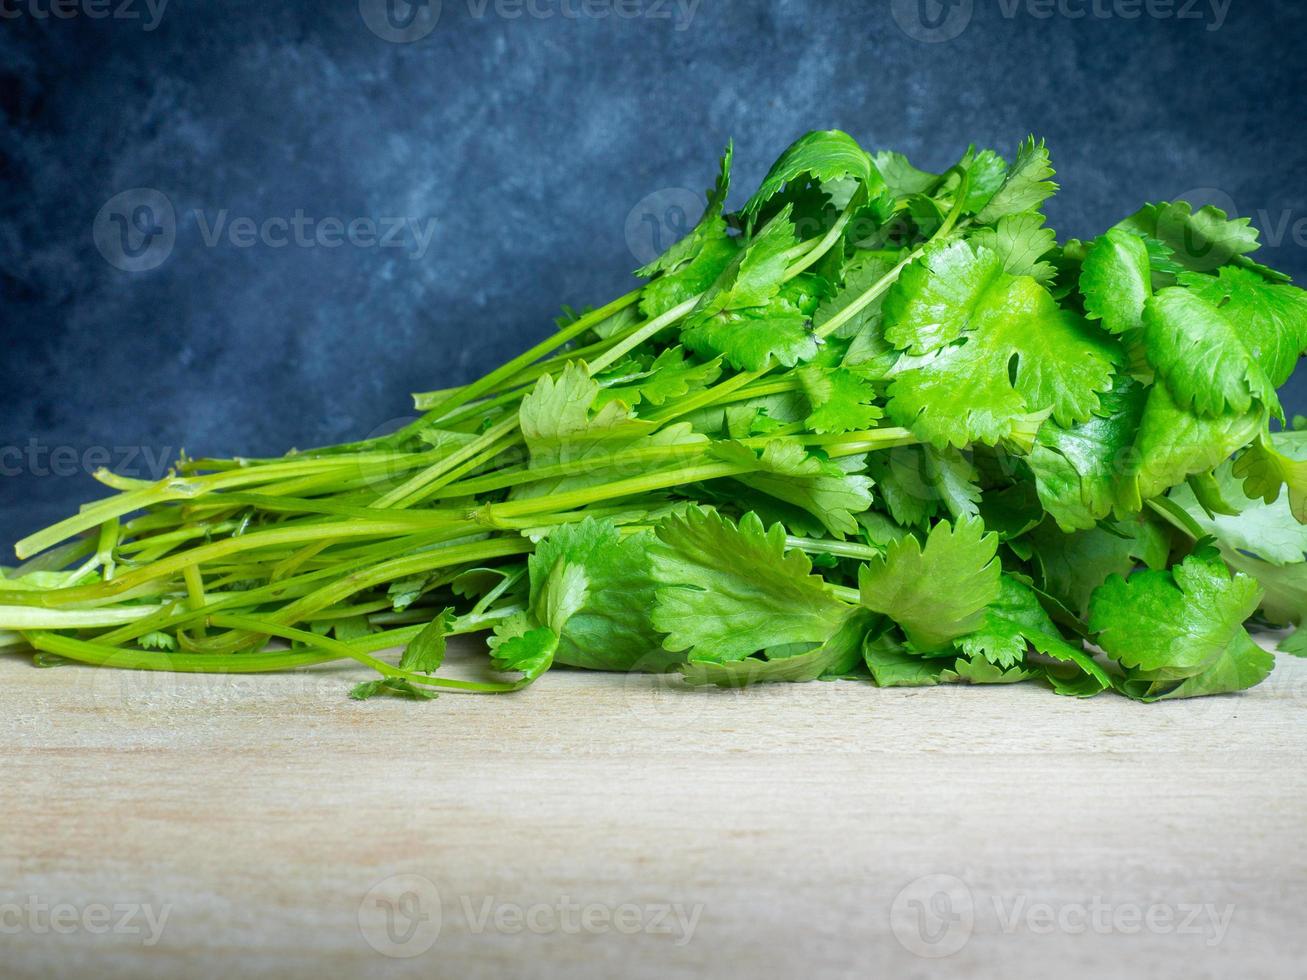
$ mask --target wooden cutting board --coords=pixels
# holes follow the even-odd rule
[[[25,659],[1,658],[0,974],[9,977],[399,977],[403,976],[870,977],[1299,976],[1307,953],[1307,840],[1307,664],[1284,656],[1271,680],[1246,695],[1146,706],[1107,696],[1081,703],[1036,688],[887,690],[851,683],[780,685],[737,692],[679,690],[667,679],[555,671],[514,697],[443,696],[433,703],[347,700],[355,669],[237,678],[31,667]]]

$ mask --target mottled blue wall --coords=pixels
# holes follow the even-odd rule
[[[751,3],[701,0],[435,0],[416,10],[408,44],[390,41],[383,0],[220,1],[70,0],[56,18],[48,0],[4,0],[0,7],[0,324],[6,347],[0,374],[0,448],[0,542],[14,539],[100,492],[83,470],[105,461],[145,477],[174,452],[265,454],[364,435],[409,411],[406,392],[471,379],[545,332],[559,305],[601,301],[621,291],[653,242],[641,214],[673,215],[686,193],[708,185],[725,140],[736,139],[738,188],[752,185],[781,148],[805,129],[843,127],[871,146],[901,148],[925,166],[947,165],[969,141],[1010,149],[1028,131],[1047,137],[1065,189],[1048,210],[1061,235],[1089,236],[1145,201],[1185,195],[1237,208],[1277,240],[1266,261],[1307,280],[1307,139],[1303,103],[1304,4],[1290,0],[997,0]],[[136,187],[159,191],[175,214],[175,241],[156,236],[136,259],[116,250],[111,198]],[[401,218],[400,247],[369,244],[366,222],[338,247],[332,223]],[[1307,380],[1299,374],[1289,407],[1307,412]],[[249,242],[243,217],[267,226],[272,239]]]

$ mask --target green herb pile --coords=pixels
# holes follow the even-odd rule
[[[388,436],[271,459],[184,459],[159,483],[96,475],[118,493],[19,543],[23,564],[0,579],[0,643],[49,666],[71,662],[148,670],[257,673],[350,659],[377,671],[353,696],[517,691],[555,665],[615,671],[679,671],[690,685],[857,678],[882,686],[1039,682],[1064,695],[1089,696],[1110,689],[1141,701],[1240,691],[1266,678],[1275,658],[1252,641],[1247,627],[1298,625],[1307,604],[1307,425],[1286,421],[1277,394],[1307,347],[1307,295],[1252,258],[1259,242],[1248,222],[1179,202],[1148,205],[1092,241],[1057,242],[1040,209],[1057,188],[1044,144],[1029,139],[1011,161],[973,148],[941,175],[920,171],[895,152],[868,153],[845,133],[812,132],[787,149],[740,211],[726,212],[731,150],[694,230],[637,273],[644,285],[598,309],[564,317],[554,335],[469,386],[416,395],[421,419]],[[441,675],[448,636],[491,630],[481,678]],[[1281,649],[1307,656],[1300,630]]]

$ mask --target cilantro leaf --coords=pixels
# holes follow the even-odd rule
[[[1117,227],[1095,240],[1085,256],[1079,281],[1079,285],[1088,318],[1101,321],[1105,329],[1118,335],[1142,328],[1144,306],[1152,294],[1152,269],[1146,244],[1141,237]]]
[[[600,407],[610,401],[619,400],[634,408],[641,402],[657,407],[684,396],[693,390],[699,390],[712,384],[721,374],[720,357],[701,363],[697,363],[685,357],[681,346],[674,346],[661,351],[645,370],[627,383],[602,388],[596,396],[595,407]]]
[[[879,151],[872,156],[873,164],[882,176],[889,191],[893,196],[901,198],[916,194],[925,194],[940,181],[939,175],[922,171],[913,166],[903,154],[892,151]]]
[[[743,659],[723,662],[707,661],[691,661],[682,668],[684,679],[692,686],[714,685],[729,688],[739,688],[757,683],[804,682],[826,677],[839,677],[848,674],[862,660],[862,642],[875,619],[865,610],[853,609],[832,637],[825,642],[797,655],[773,659],[761,659],[751,656]]]
[[[1038,569],[1042,587],[1079,617],[1087,614],[1092,592],[1112,575],[1127,576],[1139,563],[1154,569],[1165,568],[1171,546],[1164,529],[1146,517],[1138,517],[1131,520],[1106,524],[1070,534],[1064,533],[1047,521],[1029,533],[1033,565]]]
[[[1143,311],[1144,333],[1148,360],[1168,387],[1177,405],[1207,417],[1248,411],[1255,401],[1278,410],[1278,402],[1273,385],[1245,343],[1239,327],[1218,307],[1204,299],[1199,292],[1181,287],[1167,287],[1149,298]]]
[[[684,514],[667,518],[656,527],[657,540],[649,546],[657,589],[652,619],[655,626],[668,634],[663,646],[672,651],[690,651],[690,661],[736,661],[768,647],[797,642],[824,642],[832,637],[848,615],[851,608],[828,593],[821,578],[811,574],[811,561],[800,551],[785,551],[785,529],[778,524],[766,530],[755,514],[745,514],[738,526],[711,509],[692,507]]]
[[[1180,280],[1189,290],[1220,310],[1229,322],[1236,325],[1241,340],[1274,387],[1282,386],[1293,373],[1300,356],[1307,352],[1307,292],[1290,285],[1268,283],[1263,276],[1243,268],[1223,267],[1217,277],[1192,273],[1181,275]]]
[[[1169,256],[1177,264],[1191,271],[1212,271],[1259,248],[1258,233],[1247,218],[1229,220],[1225,212],[1213,206],[1204,206],[1195,212],[1189,202],[1179,201],[1146,205],[1133,215],[1123,220],[1116,228],[1157,240],[1169,250]]]
[[[1261,498],[1266,504],[1273,504],[1279,499],[1282,486],[1287,488],[1288,508],[1299,525],[1307,525],[1307,441],[1297,433],[1270,438],[1264,432],[1253,445],[1234,463],[1233,474],[1243,481],[1244,492],[1250,497]],[[1288,452],[1280,452],[1280,446]]]
[[[650,563],[651,533],[624,534],[613,522],[588,518],[580,523],[563,525],[553,530],[538,546],[528,562],[532,601],[539,622],[552,627],[558,635],[556,660],[566,665],[609,670],[661,670],[677,659],[664,653],[660,635],[650,622],[649,611],[653,604],[655,584]],[[541,608],[564,601],[570,606],[557,609],[552,616],[543,614]],[[566,584],[572,592],[550,598],[550,590],[559,591]],[[550,582],[564,574],[576,576],[569,581]],[[582,578],[586,585],[582,591],[576,588]]]
[[[1060,308],[1050,294],[1031,278],[1008,275],[997,255],[987,249],[974,250],[963,241],[929,252],[905,271],[886,301],[887,339],[905,352],[892,372],[889,415],[935,446],[964,446],[972,440],[992,445],[1017,433],[1022,417],[1048,412],[1063,426],[1088,419],[1099,407],[1099,393],[1110,389],[1119,352],[1107,336],[1097,334],[1084,320]]]
[[[872,504],[872,479],[860,474],[863,467],[856,456],[834,462],[811,455],[796,440],[770,439],[758,457],[748,446],[723,441],[712,446],[713,455],[726,461],[750,465],[755,471],[735,476],[736,481],[801,509],[816,517],[831,535],[841,539],[858,528],[853,516],[864,511]]]
[[[552,666],[559,640],[557,634],[547,626],[532,626],[529,617],[520,614],[498,623],[489,641],[492,669],[501,672],[522,672],[520,686],[528,686]]]
[[[898,623],[918,650],[935,650],[980,626],[985,608],[999,596],[1000,568],[996,558],[998,535],[986,534],[981,520],[973,518],[958,521],[955,527],[940,521],[926,538],[924,546],[913,534],[889,545],[884,556],[870,560],[859,569],[859,590],[863,606],[889,616]]]
[[[794,142],[775,162],[756,191],[740,212],[749,220],[756,218],[763,206],[789,184],[804,176],[823,182],[834,181],[843,178],[853,178],[865,186],[869,197],[874,197],[884,188],[884,183],[867,153],[847,134],[838,130],[809,132]]]
[[[942,512],[955,518],[976,516],[981,492],[976,484],[977,474],[971,463],[960,451],[950,448],[941,450],[926,445],[902,447],[870,454],[867,463],[867,471],[877,485],[893,519],[903,526],[918,526]]]
[[[722,217],[723,208],[729,192],[731,167],[733,156],[733,143],[728,143],[720,163],[718,176],[714,187],[708,191],[705,211],[692,231],[652,262],[637,270],[634,274],[640,278],[650,278],[660,273],[672,271],[693,260],[708,241],[725,237],[726,227]]]
[[[1002,575],[999,597],[986,608],[981,625],[975,632],[961,638],[957,645],[975,662],[982,660],[1004,669],[1024,664],[1028,646],[1051,658],[1071,665],[1086,679],[1074,684],[1054,685],[1060,690],[1067,690],[1082,698],[1112,687],[1109,675],[1081,648],[1067,642],[1049,617],[1031,588],[1010,575]]]
[[[799,368],[797,376],[801,387],[812,409],[806,421],[807,428],[816,433],[839,433],[869,429],[885,414],[876,403],[877,394],[873,386],[857,374],[846,368],[828,368],[812,364]]]
[[[1184,410],[1175,404],[1166,385],[1150,387],[1135,445],[1136,472],[1139,496],[1143,501],[1156,496],[1183,482],[1191,474],[1208,472],[1226,460],[1231,454],[1249,444],[1266,424],[1262,410],[1254,408],[1243,414],[1234,413],[1215,417],[1201,417]]]
[[[994,227],[979,228],[970,238],[973,245],[986,248],[998,256],[1005,271],[1015,276],[1029,276],[1044,284],[1050,283],[1056,273],[1055,267],[1043,258],[1056,246],[1056,234],[1052,229],[1044,227],[1045,216],[1036,212],[1023,212],[999,218]]]
[[[1066,532],[1088,528],[1115,512],[1123,516],[1141,509],[1133,474],[1135,463],[1134,444],[1147,400],[1147,390],[1133,379],[1118,377],[1113,390],[1102,395],[1099,413],[1078,424],[1063,428],[1051,419],[1042,426],[1028,458],[1041,504]]]
[[[351,690],[349,696],[355,700],[366,700],[379,696],[390,696],[415,700],[431,700],[437,697],[437,692],[417,686],[401,678],[383,677],[372,681],[361,683]]]
[[[1127,671],[1127,693],[1140,698],[1181,697],[1237,691],[1258,683],[1268,674],[1274,659],[1252,643],[1243,625],[1258,607],[1263,593],[1255,580],[1244,574],[1231,575],[1216,549],[1205,548],[1195,552],[1169,572],[1148,570],[1134,573],[1129,579],[1114,576],[1096,590],[1091,601],[1089,624],[1103,649]]]
[[[1260,440],[1233,464],[1226,463],[1213,472],[1213,476],[1222,497],[1233,505],[1234,514],[1208,514],[1188,485],[1181,485],[1170,492],[1169,499],[1183,509],[1202,533],[1212,536],[1225,549],[1244,553],[1275,565],[1287,565],[1307,561],[1307,523],[1302,523],[1292,512],[1288,501],[1280,498],[1278,491],[1267,500],[1260,494],[1248,496],[1238,480],[1250,469],[1250,460],[1267,451]],[[1298,439],[1292,451],[1307,460],[1307,440]],[[1295,463],[1272,448],[1267,448],[1289,464],[1307,468],[1303,463]],[[1286,439],[1285,449],[1291,448]]]
[[[1000,186],[976,217],[978,224],[991,224],[1006,216],[1035,210],[1059,188],[1050,179],[1054,174],[1045,143],[1031,136],[1021,144],[1014,162]]]
[[[456,611],[451,607],[446,607],[431,620],[405,647],[399,665],[404,670],[429,673],[437,671],[443,662],[446,649],[446,637],[453,628]]]

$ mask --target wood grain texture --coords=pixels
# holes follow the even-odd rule
[[[157,675],[72,668],[38,671],[22,660],[0,657],[3,819],[0,823],[0,973],[8,977],[396,977],[413,976],[858,977],[1301,976],[1307,941],[1299,922],[1307,891],[1304,839],[1307,664],[1284,656],[1271,680],[1246,695],[1143,707],[1112,696],[1073,702],[1039,688],[887,690],[842,682],[766,687],[740,692],[674,690],[666,679],[555,671],[518,697],[443,696],[433,703],[346,700],[347,681],[363,674],[338,669],[253,678]],[[136,934],[87,921],[87,909],[136,905],[167,915],[157,944],[140,912]],[[39,907],[66,904],[59,936]]]

